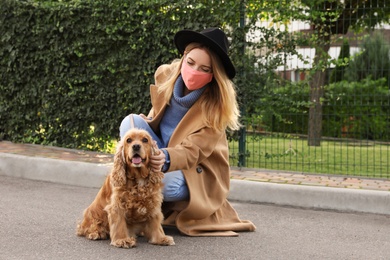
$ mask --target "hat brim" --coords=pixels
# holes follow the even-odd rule
[[[174,42],[180,54],[183,54],[186,47],[189,43],[196,42],[203,44],[208,47],[217,54],[217,55],[221,60],[223,66],[227,75],[230,79],[234,78],[236,73],[235,68],[231,61],[229,57],[221,47],[215,42],[211,39],[197,32],[189,30],[181,30],[175,34]]]

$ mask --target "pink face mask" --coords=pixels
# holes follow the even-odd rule
[[[192,91],[200,88],[204,86],[211,81],[213,77],[213,73],[208,73],[196,70],[190,67],[184,59],[181,69],[181,74],[184,82],[187,88]]]

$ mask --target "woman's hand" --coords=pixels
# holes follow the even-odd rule
[[[161,172],[161,170],[165,162],[165,154],[160,150],[156,149],[152,156],[151,154],[150,161],[150,166],[152,171],[155,172]]]

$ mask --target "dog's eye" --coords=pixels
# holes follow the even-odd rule
[[[142,141],[142,142],[147,143],[148,141],[148,139],[147,138],[143,138]]]
[[[126,141],[127,143],[131,143],[132,141],[131,137],[130,139],[129,137]]]

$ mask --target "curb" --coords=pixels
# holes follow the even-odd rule
[[[269,183],[240,180],[231,180],[230,194],[228,199],[257,203],[266,203],[287,206],[327,210],[333,210],[345,212],[356,212],[382,214],[390,214],[390,192],[383,191],[351,189],[326,187]]]
[[[100,188],[103,183],[106,176],[109,172],[111,168],[111,164],[97,164],[73,161],[69,161],[47,158],[25,156],[12,154],[0,153],[0,175],[19,177],[27,179],[45,181],[63,184],[85,187],[96,188]]]
[[[287,206],[317,209],[380,214],[390,215],[390,192],[370,190],[363,190],[299,185],[270,183],[232,179],[230,186],[229,200],[253,203],[266,203]],[[33,157],[4,153],[0,153],[0,175],[10,176],[77,186],[95,188],[100,188],[104,181],[105,177],[111,169],[112,164],[98,164],[37,157]]]

